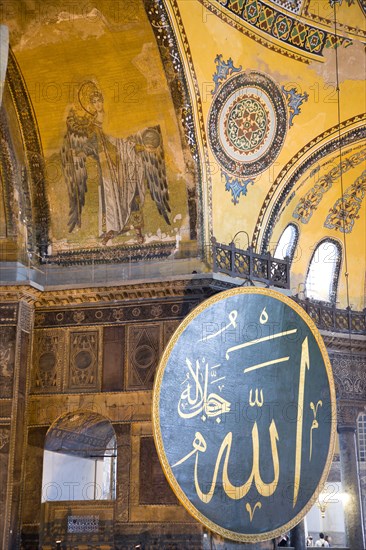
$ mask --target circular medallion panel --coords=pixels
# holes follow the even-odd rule
[[[79,352],[78,352],[75,358],[75,364],[77,368],[83,370],[88,368],[92,363],[92,358],[91,354],[87,351],[81,351]]]
[[[56,357],[55,353],[51,352],[46,352],[41,354],[39,358],[39,369],[44,372],[51,372],[54,368],[56,364]]]
[[[242,177],[255,175],[265,170],[277,157],[283,144],[287,129],[287,110],[285,101],[279,88],[274,81],[264,74],[255,72],[236,74],[223,84],[213,101],[209,115],[209,135],[212,150],[221,167],[231,174]]]
[[[237,288],[213,296],[189,314],[173,335],[163,355],[156,376],[153,398],[153,424],[156,447],[165,474],[177,496],[188,511],[209,529],[227,538],[245,542],[257,542],[273,538],[297,524],[314,503],[327,477],[332,459],[335,436],[335,393],[331,366],[322,340],[312,320],[294,301],[276,291],[254,288]]]

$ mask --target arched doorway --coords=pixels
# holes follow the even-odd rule
[[[75,548],[81,544],[91,543],[101,545],[107,550],[114,548],[114,538],[113,523],[116,488],[116,468],[117,452],[116,435],[110,420],[90,410],[79,410],[61,416],[53,423],[46,434],[43,459],[42,498],[40,536],[40,548],[46,547]]]
[[[92,411],[78,411],[60,416],[52,425],[46,435],[43,465],[42,494],[42,502],[110,500],[115,499],[115,486],[117,450],[115,433],[113,427],[108,419]]]

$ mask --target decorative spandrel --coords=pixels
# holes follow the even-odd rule
[[[206,301],[193,311],[176,330],[163,355],[156,377],[153,400],[154,437],[163,469],[175,493],[189,512],[207,527],[225,537],[241,541],[255,542],[269,539],[297,524],[313,504],[327,476],[332,459],[335,435],[335,393],[331,367],[323,342],[313,322],[295,302],[277,292],[266,289],[240,288],[224,292]]]

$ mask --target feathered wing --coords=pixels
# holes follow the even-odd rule
[[[156,205],[160,214],[163,216],[167,224],[171,225],[169,218],[169,214],[171,211],[169,203],[169,195],[163,145],[162,136],[160,126],[156,126],[147,128],[142,131],[137,133],[134,137],[139,145],[143,147],[142,153],[144,164],[145,175],[150,194]],[[147,144],[152,146],[146,149]]]
[[[69,211],[68,224],[69,232],[72,232],[76,226],[81,227],[81,215],[82,209],[85,203],[85,194],[87,191],[87,179],[86,158],[88,153],[88,149],[87,145],[89,140],[88,128],[90,124],[84,116],[79,117],[72,108],[67,118],[67,131],[64,137],[63,145],[61,151],[61,157],[63,170],[68,190],[69,204]]]

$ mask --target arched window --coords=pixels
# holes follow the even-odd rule
[[[115,498],[116,458],[117,452],[116,437],[113,427],[108,419],[92,411],[77,411],[73,413],[68,413],[57,419],[48,431],[46,436],[43,466],[42,495],[42,502],[51,501],[111,500]]]
[[[320,242],[313,254],[309,266],[305,284],[306,292],[307,297],[317,300],[335,303],[341,262],[341,245],[336,241],[331,239],[327,239]]]
[[[297,226],[291,223],[285,228],[278,242],[274,253],[274,257],[280,259],[284,259],[288,257],[292,263],[298,239],[299,233]]]
[[[359,414],[357,422],[357,436],[358,458],[360,462],[366,462],[366,414]]]

